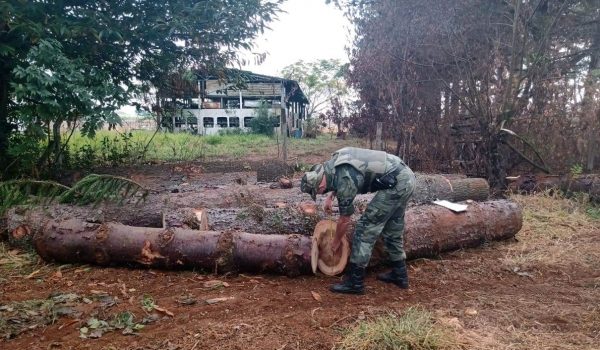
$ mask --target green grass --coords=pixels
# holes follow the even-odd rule
[[[107,166],[125,164],[133,164],[151,161],[158,162],[204,160],[239,159],[252,155],[259,156],[276,156],[282,147],[281,137],[255,134],[234,134],[202,136],[185,133],[166,133],[160,132],[153,137],[154,132],[148,131],[116,132],[116,131],[98,131],[94,138],[88,138],[76,132],[72,137],[68,146],[71,162],[73,168],[87,168],[93,166]],[[289,154],[302,155],[320,153],[328,146],[340,144],[341,146],[356,143],[352,141],[333,140],[327,135],[322,135],[314,139],[289,139]]]
[[[159,133],[152,139],[153,132],[145,131],[134,131],[130,133],[118,133],[114,131],[99,131],[93,139],[77,134],[73,136],[69,144],[69,149],[75,161],[84,161],[91,158],[95,158],[96,162],[105,165],[115,165],[121,163],[135,163],[143,161],[185,161],[226,157],[231,158],[241,158],[252,153],[260,153],[271,148],[276,148],[276,140],[263,135],[254,134],[201,136],[184,133]]]
[[[353,327],[347,329],[343,338],[336,346],[336,350],[368,350],[372,349],[389,350],[436,350],[461,348],[453,333],[448,329],[435,323],[430,313],[418,307],[410,307],[401,315],[390,313],[360,322]]]

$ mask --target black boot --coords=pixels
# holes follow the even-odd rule
[[[398,261],[392,262],[392,269],[390,272],[379,274],[377,275],[377,279],[388,283],[392,283],[403,289],[407,289],[409,286],[407,270],[405,260]]]
[[[349,263],[347,272],[342,283],[332,285],[330,288],[331,291],[336,293],[353,294],[364,294],[364,284],[365,268],[360,267],[353,263]]]

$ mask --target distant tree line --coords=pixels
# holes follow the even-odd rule
[[[339,0],[334,1],[354,24],[356,36],[350,50],[351,60],[348,76],[350,85],[358,91],[360,98],[352,114],[351,123],[355,131],[373,137],[376,120],[383,122],[386,138],[396,140],[391,149],[417,167],[432,170],[450,170],[458,166],[475,174],[487,176],[494,185],[504,187],[507,176],[517,164],[526,164],[530,170],[560,172],[578,164],[588,171],[598,167],[600,142],[600,0],[594,0],[516,0],[500,1],[478,0],[419,0]]]

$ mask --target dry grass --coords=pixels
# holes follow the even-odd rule
[[[517,202],[523,207],[524,221],[523,228],[517,236],[519,242],[508,250],[503,260],[504,266],[517,272],[533,269],[542,265],[546,267],[559,266],[567,266],[575,264],[592,269],[600,269],[600,242],[597,237],[600,232],[600,220],[596,219],[594,215],[595,209],[583,201],[563,198],[555,194],[543,193],[532,196],[514,195],[510,198]]]
[[[353,327],[347,330],[343,338],[336,346],[336,350],[369,350],[373,349],[390,350],[430,350],[461,349],[465,348],[455,335],[454,329],[446,324],[436,322],[430,313],[419,307],[410,307],[401,315],[391,312],[361,321]]]
[[[11,249],[8,244],[8,242],[0,242],[0,273],[0,283],[5,282],[3,277],[7,277],[9,275],[27,275],[33,272],[39,262],[38,255],[34,252],[29,252],[16,249]]]

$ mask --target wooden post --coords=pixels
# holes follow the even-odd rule
[[[376,125],[376,132],[375,149],[378,150],[383,150],[382,132],[383,124],[382,122],[377,122]]]
[[[287,162],[287,126],[286,107],[285,95],[286,96],[285,86],[282,80],[281,87],[281,119],[280,126],[282,137],[282,152],[283,162]]]
[[[197,128],[197,133],[198,135],[202,135],[203,133],[203,129],[201,127],[201,119],[202,119],[200,115],[202,115],[201,114],[200,110],[196,116]]]

